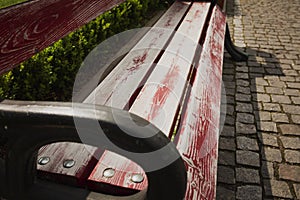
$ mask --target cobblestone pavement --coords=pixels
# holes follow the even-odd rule
[[[227,112],[224,129],[221,134],[219,145],[219,155],[217,199],[241,199],[245,200],[252,199],[256,200],[263,199],[300,199],[300,0],[228,0],[227,5],[228,21],[235,44],[243,48],[250,56],[248,62],[233,62],[226,53],[225,56],[223,77],[227,98]]]

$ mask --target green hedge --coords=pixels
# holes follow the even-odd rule
[[[119,6],[103,14],[80,29],[70,34],[64,38],[58,41],[53,45],[47,48],[21,64],[20,66],[0,77],[0,99],[7,99],[30,100],[40,100],[69,101],[71,98],[73,84],[75,76],[82,62],[89,52],[106,38],[123,31],[134,28],[141,27],[149,15],[155,10],[164,6],[167,2],[160,0],[129,0]]]

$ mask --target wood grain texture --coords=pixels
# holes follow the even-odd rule
[[[130,110],[130,112],[135,114],[147,120],[160,129],[164,133],[169,136],[171,128],[174,122],[177,110],[180,105],[186,87],[189,74],[191,69],[198,44],[206,19],[210,5],[209,3],[193,3],[192,7],[191,7],[172,40],[145,84]]]
[[[76,143],[62,142],[60,143],[56,143],[49,145],[44,146],[39,150],[38,159],[44,157],[49,157],[50,161],[48,164],[44,165],[37,164],[38,173],[40,177],[65,183],[73,185],[82,186],[86,183],[87,178],[93,169],[97,162],[97,158],[99,158],[99,153],[96,148],[91,146]],[[64,161],[69,159],[73,159],[75,161],[75,165],[71,168],[65,168],[63,165]]]
[[[148,184],[146,175],[143,170],[140,166],[124,157],[109,151],[105,151],[94,169],[90,175],[88,179],[88,187],[94,190],[98,191],[102,191],[103,187],[111,193],[114,194],[126,193],[126,190],[120,188],[127,188],[133,190],[142,190],[146,189]],[[143,176],[144,180],[140,183],[134,183],[131,179],[132,175],[136,175],[134,174],[139,174]],[[110,178],[104,177],[103,174],[105,170],[110,168],[115,170],[115,175]],[[107,186],[107,185],[116,186],[112,187]],[[130,193],[130,190],[127,191]],[[102,185],[106,185],[106,188],[105,186]]]
[[[45,1],[39,0],[35,0],[0,10],[0,74],[10,70],[18,64],[45,48],[52,44],[56,41],[95,18],[102,13],[126,0],[51,0]]]
[[[94,103],[102,105],[105,105],[122,109],[126,106],[131,98],[142,83],[147,73],[151,71],[152,64],[163,49],[177,25],[183,17],[190,3],[179,2],[175,2],[161,18],[126,56],[104,80],[99,85],[87,98],[83,103]]]
[[[188,168],[188,188],[186,194],[186,199],[215,199],[217,163],[218,140],[219,134],[219,126],[221,91],[221,80],[223,60],[225,29],[225,17],[219,8],[215,7],[212,14],[200,59],[198,68],[197,68],[194,82],[189,96],[188,103],[181,122],[179,130],[179,138],[177,147],[186,163]]]

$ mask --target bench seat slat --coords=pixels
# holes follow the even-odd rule
[[[188,183],[186,195],[186,199],[211,199],[215,198],[216,181],[217,161],[218,142],[221,92],[221,76],[223,61],[223,57],[225,30],[225,16],[216,6],[213,11],[211,21],[208,29],[198,67],[196,72],[195,79],[190,95],[184,116],[180,124],[177,147],[186,163],[188,168]]]
[[[175,2],[154,26],[138,43],[112,71],[99,85],[86,99],[83,103],[92,103],[114,107],[122,109],[127,105],[128,101],[139,86],[159,54],[169,39],[172,33],[184,15],[189,6],[190,3],[180,2]]]
[[[190,70],[198,44],[206,19],[210,7],[210,3],[202,3],[198,2],[193,4],[188,13],[166,50],[159,61],[156,67],[150,76],[130,110],[130,112],[135,114],[149,121],[160,129],[164,133],[169,136],[177,110],[183,95]]]

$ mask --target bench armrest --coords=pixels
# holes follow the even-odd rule
[[[148,180],[147,199],[183,199],[186,188],[186,173],[184,163],[174,144],[161,132],[156,128],[144,120],[125,111],[107,107],[84,104],[60,103],[34,102],[4,102],[0,104],[0,147],[4,153],[4,157],[0,163],[0,175],[5,177],[0,177],[0,195],[9,199],[24,199],[24,195],[30,195],[26,193],[35,184],[35,178],[37,153],[40,147],[50,143],[65,141],[83,143],[94,146],[105,148],[125,156],[139,164],[145,170]],[[127,125],[133,122],[144,125],[143,131],[133,130]],[[101,129],[95,131],[90,124],[97,123]],[[130,130],[132,134],[128,134],[123,130]],[[87,134],[77,134],[83,130]],[[141,133],[144,137],[135,137]],[[161,163],[167,163],[165,166]]]

